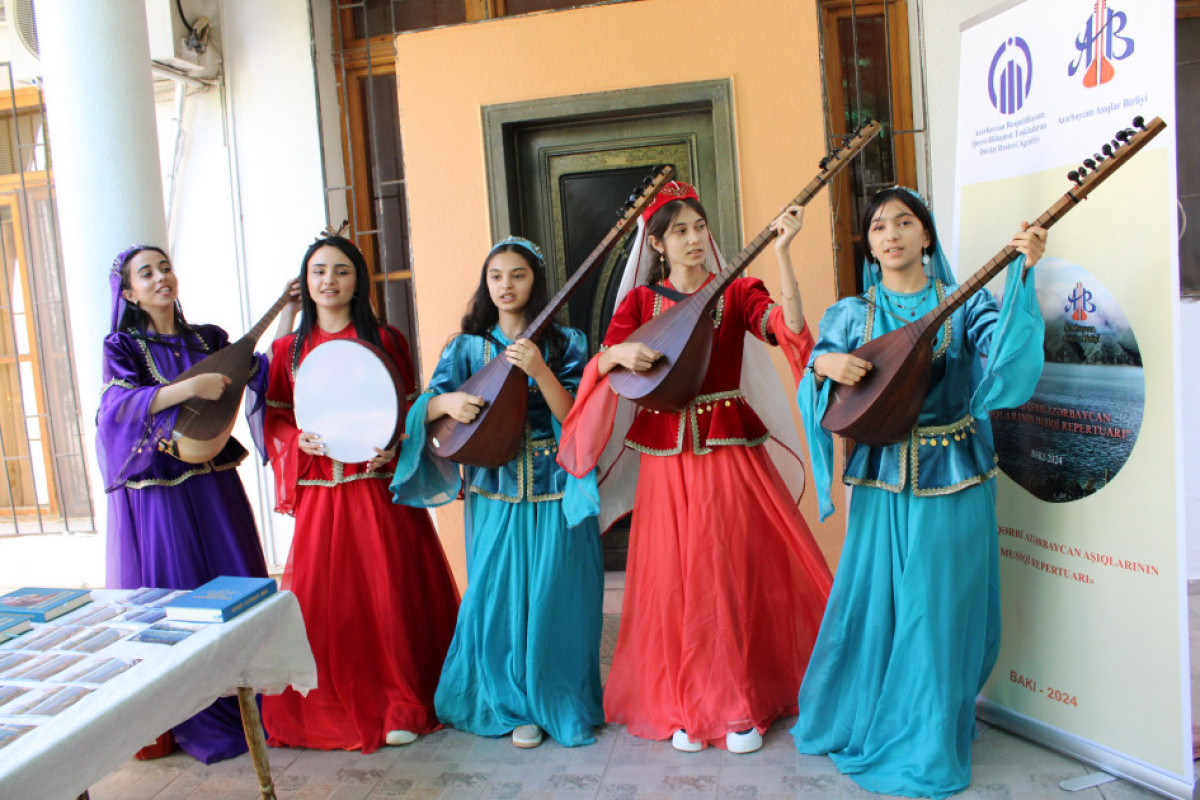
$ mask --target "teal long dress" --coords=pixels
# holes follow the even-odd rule
[[[440,721],[481,736],[502,736],[523,724],[536,724],[564,747],[593,743],[593,727],[603,722],[599,668],[599,648],[602,620],[603,567],[596,515],[598,507],[594,475],[581,480],[571,477],[555,462],[560,428],[533,380],[529,380],[528,422],[519,453],[506,465],[493,469],[466,466],[468,585],[461,604],[455,634],[444,664],[434,703]],[[442,459],[424,446],[426,407],[434,395],[453,391],[512,342],[497,327],[486,337],[460,334],[444,349],[427,391],[414,403],[407,417],[405,439],[392,489],[396,502],[421,506],[439,505],[454,499],[462,486],[457,465]],[[569,392],[576,392],[588,355],[583,333],[560,326],[568,344],[556,377]]]
[[[1006,303],[1000,310],[986,289],[974,295],[950,317],[937,338],[931,387],[912,435],[887,447],[857,446],[847,460],[843,480],[853,487],[847,535],[819,636],[798,699],[799,719],[791,732],[801,753],[829,754],[839,769],[869,791],[903,796],[944,798],[969,785],[971,744],[974,737],[974,700],[997,660],[1000,634],[998,536],[995,506],[995,463],[987,410],[1019,405],[1032,394],[1041,371],[1043,322],[1037,307],[1033,276],[1010,271]],[[846,298],[826,311],[812,358],[826,352],[847,352],[932,310],[948,290],[932,278],[923,291],[903,296],[876,285],[864,297]],[[832,439],[820,424],[833,382],[826,380],[819,389],[810,370],[797,391],[810,448],[822,520],[834,509],[830,500]],[[1023,269],[1023,257],[1009,270]]]

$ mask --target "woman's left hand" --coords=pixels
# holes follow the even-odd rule
[[[1022,222],[1020,231],[1015,234],[1010,244],[1026,256],[1026,270],[1034,266],[1041,258],[1045,252],[1047,235],[1046,229],[1038,226],[1033,226],[1026,222]]]
[[[294,314],[298,314],[301,309],[301,299],[300,282],[299,278],[293,278],[287,284],[286,288],[289,298],[285,310]]]
[[[775,246],[777,252],[786,251],[802,228],[804,210],[802,206],[793,204],[785,208],[781,213],[768,227],[777,234]]]
[[[528,339],[519,339],[506,348],[505,354],[510,363],[522,370],[525,374],[537,380],[547,368],[543,357],[537,344]]]
[[[395,455],[396,451],[395,448],[385,450],[375,447],[376,456],[367,462],[367,471],[374,471],[384,466],[390,462]]]

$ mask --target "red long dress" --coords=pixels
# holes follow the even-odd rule
[[[724,748],[726,734],[754,727],[763,733],[776,718],[796,713],[796,698],[821,621],[832,578],[823,556],[764,445],[770,434],[739,389],[746,332],[772,344],[783,343],[801,365],[814,344],[807,327],[798,335],[787,330],[761,281],[742,277],[733,282],[717,305],[712,356],[700,393],[683,413],[638,411],[624,444],[641,454],[633,511],[621,627],[603,698],[606,718],[642,738],[665,739],[682,727],[691,739]],[[595,453],[594,437],[612,428],[604,408],[614,405],[605,379],[595,383],[594,359],[565,428],[560,460],[572,473],[590,463],[574,462],[574,446]],[[633,289],[614,313],[604,345],[623,343],[637,327],[670,306],[672,302],[644,286]]]
[[[427,510],[392,504],[389,489],[396,462],[369,474],[365,464],[346,464],[301,453],[292,405],[294,335],[274,341],[265,426],[267,449],[273,466],[277,496],[276,511],[296,515],[295,533],[281,586],[297,594],[317,666],[318,687],[304,696],[289,688],[283,695],[263,697],[263,718],[271,745],[327,749],[358,749],[367,754],[382,746],[388,730],[407,730],[423,735],[440,727],[433,706],[434,693],[456,620],[458,597],[453,578]],[[416,391],[407,343],[397,329],[382,327],[383,347],[400,373],[406,394]],[[315,327],[305,342],[302,357],[327,340],[355,338],[353,324],[332,335]]]

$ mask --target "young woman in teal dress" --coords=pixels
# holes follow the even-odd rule
[[[544,262],[537,246],[525,239],[511,236],[495,246],[485,259],[479,284],[462,322],[462,331],[445,348],[427,390],[410,408],[400,460],[392,488],[397,503],[438,506],[455,498],[462,486],[457,465],[435,455],[425,446],[427,425],[445,415],[466,424],[479,413],[483,399],[457,389],[492,358],[505,358],[528,375],[529,403],[525,437],[514,459],[500,468],[466,467],[468,583],[434,702],[440,721],[485,737],[511,734],[516,747],[534,747],[542,741],[543,731],[565,747],[593,743],[593,727],[603,722],[599,661],[603,577],[594,478],[574,479],[555,463],[561,422],[569,412],[588,354],[582,332],[552,324],[539,344],[515,337],[542,311],[548,301]]]
[[[1024,255],[1011,265],[1002,309],[986,289],[976,293],[951,315],[936,338],[932,381],[915,429],[904,441],[882,447],[857,445],[847,459],[842,480],[853,487],[846,539],[817,642],[798,697],[799,718],[792,732],[800,752],[830,755],[837,767],[869,791],[916,797],[944,798],[969,785],[975,698],[996,661],[1000,630],[997,522],[995,508],[995,464],[987,411],[1019,405],[1030,397],[1041,373],[1043,326],[1030,269],[1044,253],[1046,230],[1023,224],[1011,242]],[[869,247],[862,295],[843,299],[826,311],[798,397],[811,453],[822,520],[831,513],[832,437],[821,425],[832,383],[854,385],[873,365],[850,354],[854,349],[929,312],[949,293],[955,282],[939,244],[932,216],[920,197],[905,188],[881,191],[867,204],[861,238]]]

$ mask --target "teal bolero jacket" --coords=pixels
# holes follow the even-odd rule
[[[910,490],[915,497],[948,494],[993,478],[997,470],[988,415],[991,409],[1019,406],[1032,395],[1042,370],[1044,323],[1038,306],[1032,270],[1023,281],[1016,270],[1023,269],[1024,257],[1010,266],[1004,309],[1000,309],[988,289],[980,290],[963,303],[942,326],[936,339],[930,387],[915,427],[906,439],[884,447],[857,445],[846,459],[842,482],[897,493]],[[827,380],[818,388],[810,367],[815,357],[827,352],[848,352],[907,323],[888,313],[889,299],[875,286],[862,296],[842,299],[827,311],[820,322],[819,337],[797,395],[806,429],[822,520],[833,510],[830,494],[832,455],[832,437],[820,424],[833,382]],[[934,290],[914,312],[917,318],[934,308],[952,288],[935,281]]]

